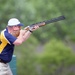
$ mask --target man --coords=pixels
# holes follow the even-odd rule
[[[8,22],[8,24],[6,28],[6,30],[5,28],[2,32],[1,30],[0,37],[0,75],[13,75],[8,64],[10,61],[11,61],[14,50],[14,46],[17,45],[19,45],[26,41],[30,36],[32,32],[38,29],[40,27],[38,26],[37,25],[32,28],[29,28],[29,30],[25,30],[28,28],[26,26],[23,31],[21,28],[21,26],[23,26],[22,22],[21,24],[19,20],[15,18],[11,18]]]

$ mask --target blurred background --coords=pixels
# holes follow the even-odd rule
[[[24,22],[24,27],[30,25],[34,23],[40,22],[46,20],[47,20],[63,15],[67,18],[66,19],[58,22],[52,23],[42,27],[34,32],[33,33],[29,39],[21,45],[15,47],[15,51],[14,54],[16,55],[17,59],[17,75],[75,75],[75,0],[0,0],[0,30],[6,28],[8,20],[11,18],[15,17],[19,19],[23,24]]]

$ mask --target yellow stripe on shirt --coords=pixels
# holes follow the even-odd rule
[[[0,54],[9,42],[6,40],[6,39],[4,35],[4,32],[5,31],[1,32],[0,37],[0,42],[1,40],[0,47]]]

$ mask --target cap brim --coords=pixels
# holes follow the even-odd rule
[[[21,23],[19,24],[17,25],[19,26],[23,26],[25,25]]]

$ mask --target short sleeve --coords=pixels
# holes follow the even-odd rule
[[[17,38],[12,35],[9,33],[5,33],[7,32],[4,33],[5,37],[10,44],[14,44],[13,43]]]

